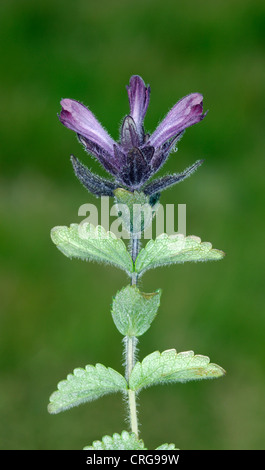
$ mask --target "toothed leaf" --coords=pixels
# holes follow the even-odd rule
[[[101,441],[94,441],[91,446],[84,447],[84,450],[148,450],[144,446],[144,444],[142,440],[137,439],[135,433],[129,433],[123,430],[121,434],[116,433],[111,436],[104,436]]]
[[[178,449],[177,449],[173,443],[169,444],[165,443],[166,444],[163,444],[156,448],[156,450],[180,450]]]
[[[50,398],[50,402],[48,406],[48,410],[51,414],[55,414],[80,404],[94,400],[106,394],[115,392],[124,391],[127,389],[127,384],[125,378],[116,371],[110,368],[107,368],[101,364],[96,364],[96,366],[88,365],[84,368],[76,368],[73,373],[68,375],[66,380],[64,380],[58,383],[58,390],[53,393]]]
[[[156,315],[160,302],[161,291],[159,289],[157,292],[149,294],[143,293],[135,286],[127,286],[117,293],[113,301],[112,310],[112,316],[117,329],[125,336],[139,336],[143,334],[147,331]]]
[[[142,362],[137,362],[132,371],[129,382],[129,386],[131,390],[138,391],[141,389],[152,385],[173,382],[184,382],[203,379],[216,378],[223,376],[225,372],[220,366],[210,363],[209,357],[201,355],[194,355],[194,351],[189,351],[177,353],[175,349],[170,349],[161,353],[157,351],[145,357]]]
[[[58,248],[65,255],[70,258],[79,258],[83,260],[94,260],[99,262],[103,262],[111,264],[129,273],[133,273],[133,263],[130,254],[129,254],[123,241],[110,232],[106,232],[102,226],[95,227],[91,224],[87,223],[85,224],[71,224],[70,227],[62,226],[54,227],[51,231],[51,236],[52,240]]]
[[[140,275],[147,270],[160,266],[191,261],[200,261],[219,260],[224,257],[224,252],[213,248],[210,242],[201,242],[201,238],[194,236],[190,236],[184,237],[184,235],[180,234],[168,236],[167,234],[162,234],[154,240],[150,240],[140,252],[135,263],[135,271]]]

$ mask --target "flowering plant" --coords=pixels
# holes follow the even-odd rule
[[[120,449],[146,449],[143,440],[139,438],[136,397],[143,388],[168,382],[182,382],[224,376],[224,370],[218,365],[211,363],[207,356],[195,355],[193,351],[177,352],[174,348],[161,352],[155,351],[140,361],[136,361],[136,345],[139,337],[148,330],[156,316],[160,304],[161,290],[145,294],[139,289],[138,281],[145,271],[160,266],[191,261],[219,260],[224,256],[224,252],[212,248],[209,242],[201,242],[200,237],[162,234],[141,248],[141,236],[156,214],[161,191],[183,180],[194,172],[202,164],[201,159],[182,172],[168,175],[149,181],[164,164],[186,129],[202,120],[205,116],[202,103],[203,97],[198,93],[192,93],[177,102],[151,135],[145,133],[143,124],[150,97],[150,89],[139,76],[132,76],[127,87],[130,109],[130,113],[123,120],[120,132],[120,142],[115,142],[101,125],[89,109],[76,100],[66,99],[61,100],[62,109],[59,118],[63,125],[74,131],[87,152],[96,158],[110,175],[110,180],[94,174],[75,157],[71,157],[75,174],[88,191],[98,197],[106,196],[113,197],[123,224],[129,235],[128,247],[119,237],[100,226],[95,227],[90,223],[83,224],[81,232],[77,223],[68,227],[54,227],[51,233],[52,240],[66,256],[109,263],[125,271],[130,279],[130,284],[117,293],[112,302],[111,314],[115,325],[124,338],[126,367],[124,375],[101,364],[91,365],[76,369],[58,384],[58,390],[50,396],[49,413],[57,413],[112,392],[121,392],[127,399],[130,430],[103,437],[101,441],[95,441],[84,449]],[[162,444],[156,449],[175,449],[175,444]],[[146,207],[152,215],[146,218]],[[125,204],[127,211],[120,210]]]

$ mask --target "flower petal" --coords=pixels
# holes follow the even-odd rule
[[[120,134],[121,145],[123,149],[124,150],[128,150],[134,147],[138,147],[140,145],[140,141],[136,126],[134,121],[133,118],[129,115],[124,118],[121,129]]]
[[[156,148],[151,160],[150,163],[152,170],[152,174],[155,174],[164,164],[168,158],[170,154],[173,149],[177,150],[176,144],[181,138],[183,134],[183,132],[178,134],[164,143],[160,146]]]
[[[127,163],[124,167],[122,171],[116,178],[119,179],[132,191],[137,190],[145,181],[149,179],[151,173],[151,169],[149,165],[147,165],[145,157],[139,148],[132,148],[127,154]]]
[[[200,121],[204,118],[205,114],[202,114],[203,110],[203,96],[198,93],[193,93],[183,98],[178,102],[175,105],[169,112],[164,119],[151,136],[148,142],[148,144],[155,147],[159,147],[165,143],[169,139],[180,133],[188,127]]]
[[[62,110],[59,118],[62,124],[79,134],[85,137],[94,142],[100,146],[105,150],[111,154],[113,154],[113,146],[115,142],[104,129],[95,117],[91,111],[82,104],[77,101],[70,99],[63,99],[61,102]]]
[[[97,158],[97,159],[101,164],[110,174],[115,175],[119,172],[122,166],[122,162],[119,158],[118,154],[117,157],[114,151],[112,155],[109,153],[101,146],[81,135],[77,133],[77,136],[80,142],[84,147],[87,152]],[[114,146],[115,149],[115,143]]]
[[[150,88],[149,84],[146,88],[144,81],[140,76],[135,75],[130,78],[129,86],[126,87],[128,93],[130,108],[130,115],[133,119],[136,125],[139,135],[143,136],[143,121],[149,104],[150,94]]]

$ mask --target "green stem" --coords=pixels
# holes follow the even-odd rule
[[[130,246],[131,255],[133,262],[134,264],[135,262],[137,257],[140,249],[140,241],[137,235],[131,233]],[[131,276],[131,285],[137,285],[138,276],[137,273],[133,272]]]
[[[126,372],[126,379],[129,384],[130,375],[135,363],[135,356],[136,350],[137,338],[133,336],[133,337],[126,336],[125,340]],[[128,389],[128,399],[129,415],[131,430],[138,437],[138,423],[137,419],[136,396],[135,391]],[[131,233],[130,247],[133,263],[135,261],[139,252],[140,246],[140,241],[136,234]],[[137,286],[137,274],[132,272],[131,281],[131,285]]]
[[[126,380],[129,382],[130,375],[135,363],[135,353],[137,341],[137,337],[133,337],[125,336],[126,352]],[[136,399],[136,395],[134,391],[129,389],[128,392],[128,397],[129,417],[130,421],[131,431],[135,433],[138,439],[138,423],[137,418]]]

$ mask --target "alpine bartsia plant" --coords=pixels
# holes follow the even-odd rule
[[[136,361],[136,345],[139,339],[150,327],[157,314],[161,297],[161,289],[151,293],[141,292],[137,281],[145,271],[161,266],[192,261],[221,260],[225,254],[221,251],[213,249],[211,244],[195,236],[173,235],[162,234],[141,248],[140,243],[141,236],[155,215],[161,191],[183,180],[195,171],[203,160],[197,161],[181,173],[168,175],[149,181],[164,164],[185,130],[205,117],[202,94],[194,93],[183,98],[173,107],[151,135],[145,133],[143,124],[150,97],[150,89],[139,76],[132,76],[127,89],[131,113],[124,118],[120,132],[120,141],[116,143],[103,128],[89,109],[76,100],[66,99],[61,100],[62,109],[59,118],[64,125],[74,131],[87,152],[96,158],[110,175],[110,180],[94,174],[75,157],[71,157],[76,176],[89,191],[96,196],[114,196],[115,203],[130,240],[127,247],[121,238],[99,226],[95,227],[91,224],[54,227],[51,232],[52,241],[66,256],[107,263],[124,270],[130,278],[130,283],[117,293],[112,302],[111,313],[115,325],[124,338],[125,354],[125,370],[123,374],[101,364],[88,365],[84,368],[77,368],[58,384],[58,390],[51,395],[48,410],[54,414],[113,392],[121,392],[127,399],[130,430],[103,437],[101,441],[96,441],[83,449],[92,450],[142,450],[146,448],[139,436],[136,398],[142,389],[152,385],[222,377],[225,372],[220,366],[211,363],[207,356],[195,355],[193,351],[178,352],[173,348],[163,352],[155,351],[140,361]],[[157,450],[175,449],[175,444],[161,444]],[[121,205],[126,205],[128,212],[119,211]],[[152,216],[145,218],[146,208]]]

